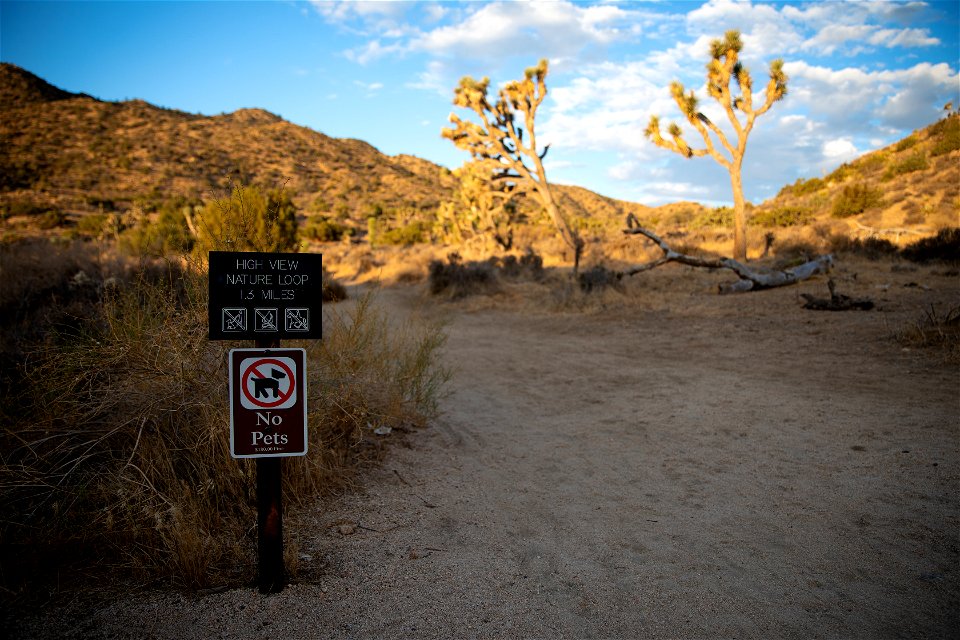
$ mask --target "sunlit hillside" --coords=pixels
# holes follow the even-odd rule
[[[16,65],[2,64],[0,70],[0,203],[6,235],[98,229],[99,224],[82,224],[88,214],[150,215],[166,202],[197,203],[226,196],[231,184],[257,184],[267,188],[285,188],[291,195],[303,222],[335,225],[361,239],[367,234],[368,218],[375,217],[384,228],[433,220],[442,204],[455,201],[459,180],[448,169],[410,155],[386,156],[362,140],[332,138],[255,108],[209,117],[158,107],[140,100],[109,102],[60,90]],[[959,223],[960,213],[960,116],[954,114],[892,145],[841,166],[826,176],[813,176],[784,187],[776,197],[752,208],[750,223],[755,229],[777,230],[810,238],[841,234],[856,237],[878,236],[901,243]],[[591,241],[615,237],[629,213],[662,233],[682,233],[684,245],[724,253],[729,234],[730,210],[680,202],[655,208],[611,199],[579,187],[562,186],[558,188],[560,205]],[[533,201],[519,202],[528,237],[548,237],[551,232]],[[766,232],[751,232],[751,251],[760,252]]]

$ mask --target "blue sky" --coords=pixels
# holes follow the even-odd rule
[[[728,174],[710,158],[685,159],[651,145],[642,134],[651,114],[678,118],[668,88],[675,78],[698,92],[703,110],[717,122],[725,120],[703,89],[708,42],[728,29],[741,29],[745,45],[741,57],[752,73],[757,93],[765,85],[769,61],[783,57],[789,78],[789,95],[756,122],[743,165],[746,198],[759,203],[799,177],[815,177],[869,150],[884,146],[939,118],[945,103],[960,104],[960,2],[946,2],[564,2],[139,2],[0,2],[0,59],[20,65],[60,87],[106,100],[140,99],[193,113],[216,114],[256,106],[331,136],[364,139],[388,155],[410,153],[455,169],[469,158],[439,136],[452,110],[453,89],[462,75],[489,76],[493,86],[515,79],[542,57],[550,60],[549,94],[538,115],[538,142],[552,144],[546,168],[551,181],[583,186],[609,196],[653,205],[687,199],[717,205],[731,202]],[[687,141],[702,147],[696,133],[687,127]]]

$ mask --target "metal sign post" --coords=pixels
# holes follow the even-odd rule
[[[258,570],[257,574],[258,588],[261,593],[279,593],[286,584],[286,574],[283,559],[283,519],[282,496],[282,462],[280,457],[261,457],[256,460],[257,476],[257,490]],[[275,340],[258,340],[255,345],[259,348],[280,348],[280,339]],[[235,434],[231,427],[231,435]]]
[[[321,338],[322,256],[317,254],[210,252],[209,257],[209,339],[254,339],[256,349],[232,349],[229,354],[230,388],[230,451],[234,458],[255,458],[257,471],[258,587],[261,593],[276,593],[283,589],[286,579],[283,555],[282,457],[307,455],[306,357],[304,349],[280,349],[280,338],[317,339]]]

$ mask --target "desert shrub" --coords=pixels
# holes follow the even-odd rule
[[[883,151],[878,151],[858,159],[855,164],[862,173],[868,173],[883,168],[887,161],[888,154]]]
[[[326,217],[321,216],[312,218],[308,221],[303,230],[303,234],[306,238],[320,242],[328,242],[339,241],[348,230],[344,225],[330,220]]]
[[[907,259],[913,262],[923,263],[935,261],[950,262],[960,262],[960,228],[955,227],[942,229],[934,236],[921,239],[904,247],[901,253]]]
[[[778,196],[783,196],[792,194],[797,196],[810,194],[821,190],[826,186],[823,180],[819,178],[811,178],[807,180],[799,177],[794,184],[785,186],[778,192]]]
[[[344,285],[338,281],[324,268],[322,270],[322,300],[325,302],[337,302],[347,299],[348,295],[347,291]]]
[[[425,223],[418,221],[414,221],[406,225],[400,227],[383,230],[378,232],[374,238],[377,243],[389,245],[408,245],[426,242],[429,238],[428,228]]]
[[[0,437],[0,504],[8,515],[0,525],[3,538],[2,578],[12,590],[19,579],[36,586],[47,568],[58,573],[65,558],[138,571],[182,585],[237,584],[250,579],[255,538],[255,477],[253,461],[232,459],[229,455],[227,381],[223,366],[231,344],[206,340],[206,275],[195,268],[169,263],[104,292],[90,316],[72,330],[58,332],[31,347],[32,358],[21,363],[25,381],[15,415],[5,416]],[[387,425],[400,429],[421,425],[435,411],[437,396],[447,374],[435,361],[444,339],[439,328],[408,324],[402,331],[393,328],[367,297],[349,314],[332,313],[324,327],[324,340],[308,343],[309,455],[285,466],[284,498],[293,509],[314,501],[318,494],[344,487],[359,460],[377,457],[380,448],[370,444],[370,425]],[[5,394],[0,406],[12,406]]]
[[[2,205],[2,213],[4,218],[16,216],[34,216],[44,214],[51,210],[51,207],[34,202],[30,200],[5,200]]]
[[[218,250],[278,252],[295,250],[298,244],[296,210],[288,191],[280,189],[263,190],[255,186],[234,185],[229,198],[207,202],[196,217],[197,241],[194,248],[204,256],[208,250]]]
[[[901,140],[895,145],[895,149],[897,152],[901,152],[911,148],[917,144],[919,140],[915,134],[911,134],[910,136]]]
[[[429,290],[432,295],[444,294],[452,299],[457,299],[481,293],[488,293],[496,290],[498,286],[495,268],[488,262],[475,262],[463,263],[458,253],[452,253],[447,256],[447,262],[436,260],[430,262],[428,270],[428,278]]]
[[[851,238],[838,234],[830,239],[831,251],[838,253],[843,252],[861,256],[871,260],[889,259],[899,255],[899,251],[896,245],[884,239],[870,237],[865,239]]]
[[[689,225],[692,228],[703,228],[707,227],[728,228],[733,228],[733,210],[729,207],[717,207],[710,209],[706,209],[694,218]]]
[[[896,176],[921,170],[927,169],[929,166],[926,156],[923,152],[916,152],[904,159],[888,168],[885,172],[882,178],[888,180]]]
[[[329,212],[331,209],[331,204],[321,195],[317,195],[310,204],[310,209],[313,211],[323,213]]]
[[[844,181],[855,173],[855,171],[851,165],[847,163],[843,163],[836,169],[824,178],[824,182],[827,183],[834,182],[839,183]]]
[[[36,220],[37,227],[42,230],[48,230],[64,226],[67,221],[66,215],[61,211],[57,209],[49,210],[38,216]]]
[[[530,249],[518,258],[514,254],[491,259],[490,264],[497,269],[500,275],[509,279],[527,279],[538,281],[543,280],[544,274],[542,257]]]
[[[802,225],[809,221],[812,217],[812,213],[804,208],[785,206],[762,210],[755,212],[750,221],[752,224],[767,228],[778,227],[784,227]]]
[[[775,266],[781,269],[787,268],[801,264],[816,256],[818,252],[816,247],[812,244],[808,242],[800,240],[794,241],[786,241],[775,245],[774,254],[778,259]]]
[[[592,293],[602,291],[609,287],[621,293],[626,292],[621,281],[623,274],[619,272],[608,269],[601,265],[597,265],[583,272],[578,275],[578,285],[583,293]]]
[[[195,241],[189,230],[183,210],[178,211],[170,207],[162,206],[155,221],[144,217],[120,236],[120,248],[135,256],[160,257],[171,255],[180,255],[190,251]]]
[[[661,226],[671,228],[679,226],[686,226],[696,217],[697,213],[694,208],[688,206],[684,206],[675,210],[664,213],[661,217],[660,222]]]
[[[930,131],[936,136],[936,138],[931,148],[931,156],[939,156],[960,149],[960,117],[953,116],[937,123]]]
[[[101,211],[110,212],[117,210],[114,200],[101,195],[88,195],[85,199],[87,205],[95,208],[99,208]]]
[[[108,218],[106,214],[100,213],[83,215],[78,219],[76,227],[77,232],[82,235],[95,238],[100,236],[106,227]]]
[[[844,218],[860,214],[868,209],[880,206],[883,201],[883,195],[881,191],[868,185],[858,183],[845,186],[835,200],[832,208],[831,215],[836,218]]]

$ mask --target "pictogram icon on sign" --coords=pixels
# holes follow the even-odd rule
[[[247,330],[247,310],[244,308],[223,308],[222,313],[222,330],[225,332],[242,332]]]
[[[255,308],[255,322],[254,330],[258,332],[273,332],[278,331],[277,312],[277,308]]]
[[[295,373],[296,365],[292,358],[284,357],[256,357],[243,359],[240,364],[240,401],[243,408],[254,410],[269,409],[285,409],[293,406],[296,402],[296,390],[297,382]]]
[[[309,308],[287,308],[285,311],[285,329],[289,332],[305,332],[309,331]]]

